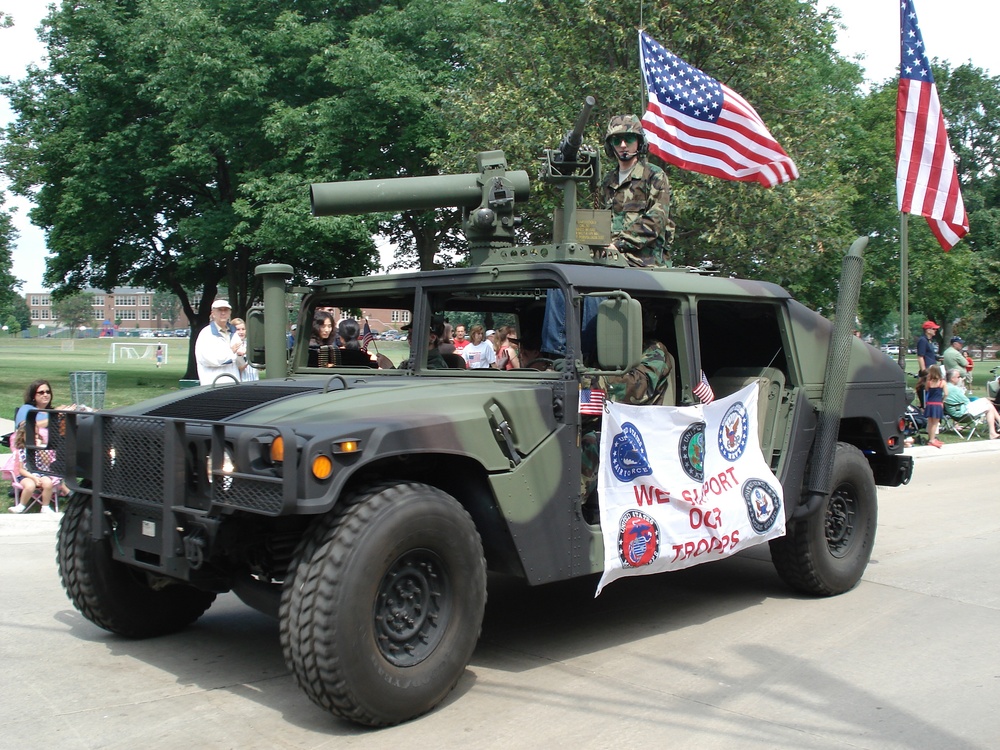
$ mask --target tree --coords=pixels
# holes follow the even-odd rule
[[[259,262],[294,262],[302,277],[362,274],[375,268],[374,247],[367,223],[354,218],[316,221],[309,217],[306,186],[321,173],[307,174],[288,151],[274,148],[266,122],[271,112],[319,95],[305,85],[321,51],[342,33],[342,25],[321,1],[300,2],[292,12],[273,3],[221,0],[135,1],[97,0],[55,7],[43,24],[49,66],[30,69],[25,80],[3,86],[19,119],[6,130],[3,146],[4,168],[16,193],[34,198],[33,222],[47,230],[52,258],[47,265],[46,282],[66,290],[134,285],[174,292],[196,330],[207,322],[209,307],[221,282],[228,286],[236,311],[245,312],[252,294],[253,268]],[[201,305],[195,310],[185,289],[201,289]],[[323,177],[336,174],[327,165]]]
[[[76,337],[76,331],[79,327],[92,324],[94,318],[93,295],[77,293],[63,297],[54,301],[52,308],[54,317],[64,326],[70,328],[72,337]]]
[[[179,315],[180,311],[180,302],[176,296],[167,292],[154,292],[151,301],[151,313],[172,326]]]
[[[979,337],[1000,335],[1000,223],[1000,189],[996,176],[1000,153],[996,134],[1000,125],[1000,78],[990,78],[980,69],[966,64],[952,71],[947,65],[932,65],[949,131],[949,140],[957,156],[963,196],[970,218],[970,235],[945,254],[921,217],[909,218],[909,267],[910,329],[904,337],[911,342],[920,335],[919,324],[928,317],[942,324],[942,338],[947,342],[953,330],[974,325]],[[866,257],[866,279],[861,302],[862,318],[868,331],[884,329],[899,322],[900,267],[899,262],[900,224],[895,185],[895,106],[897,83],[893,78],[858,99],[852,115],[843,122],[844,144],[839,156],[842,171],[857,185],[857,197],[849,209],[854,230],[871,237]]]
[[[801,180],[769,190],[751,184],[732,183],[667,167],[673,190],[672,214],[678,226],[672,253],[675,264],[697,265],[710,259],[724,272],[781,282],[814,308],[828,309],[835,298],[839,259],[853,238],[846,209],[855,194],[853,185],[837,167],[838,124],[851,109],[861,74],[857,66],[840,58],[834,50],[834,15],[818,13],[813,5],[792,0],[738,1],[727,3],[665,2],[647,8],[642,24],[652,36],[693,65],[722,81],[750,100],[801,169]],[[544,147],[554,147],[576,117],[584,95],[593,94],[599,103],[586,139],[600,144],[608,118],[619,112],[642,112],[645,107],[638,64],[638,35],[633,24],[636,4],[622,0],[555,1],[514,0],[496,5],[483,22],[485,33],[471,40],[477,47],[467,55],[474,62],[465,87],[454,90],[446,105],[451,122],[449,143],[439,158],[443,165],[486,148],[502,148],[514,168],[534,161]],[[525,217],[524,234],[533,243],[549,242],[552,227],[541,219],[560,198],[537,184],[533,187],[531,217]]]
[[[6,332],[8,336],[16,336],[22,329],[20,323],[15,316],[11,315],[4,320],[3,326],[6,326]]]
[[[439,156],[448,143],[449,129],[454,127],[442,110],[444,99],[463,87],[471,59],[466,48],[479,33],[479,19],[492,12],[496,4],[485,0],[458,0],[444,4],[435,0],[412,0],[389,4],[373,4],[337,30],[342,34],[322,50],[322,58],[310,69],[316,73],[304,83],[305,87],[322,95],[302,98],[299,106],[276,107],[267,128],[307,174],[340,175],[349,179],[363,179],[435,175],[443,164]],[[420,269],[433,268],[442,249],[456,251],[457,210],[405,212],[379,218],[378,229],[405,252],[415,254]]]
[[[17,232],[13,225],[11,214],[2,208],[5,202],[2,194],[0,194],[0,320],[6,320],[15,314],[16,301],[22,301],[18,292],[23,282],[13,275],[13,263],[12,250],[17,238]]]

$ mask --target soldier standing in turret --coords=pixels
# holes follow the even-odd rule
[[[666,264],[664,256],[668,233],[673,234],[674,224],[669,217],[670,189],[668,178],[663,170],[648,163],[645,156],[649,148],[640,120],[636,115],[619,115],[611,118],[605,139],[605,153],[619,165],[606,176],[601,185],[598,199],[599,207],[612,211],[612,241],[608,248],[623,253],[631,265],[645,267]]]

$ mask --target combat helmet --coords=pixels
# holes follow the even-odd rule
[[[613,136],[625,134],[633,134],[638,136],[638,144],[637,156],[643,156],[648,152],[648,146],[639,116],[632,114],[620,115],[612,117],[609,123],[604,141],[605,151],[609,158],[617,160],[617,155],[611,142]]]

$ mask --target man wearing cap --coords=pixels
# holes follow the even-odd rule
[[[665,171],[647,162],[648,144],[639,116],[632,114],[615,116],[610,120],[605,138],[605,152],[616,166],[605,177],[600,187],[596,207],[612,211],[612,241],[607,249],[622,253],[631,266],[646,267],[666,264],[665,254],[668,238],[673,234],[674,222],[669,218],[670,186]]]
[[[950,345],[943,353],[941,358],[946,372],[955,369],[960,369],[964,372],[967,363],[965,357],[962,353],[962,349],[964,342],[962,338],[958,336],[953,336],[950,340]]]
[[[440,318],[434,315],[429,331],[427,354],[425,369],[448,369],[448,365],[438,347],[443,342],[445,333],[445,322]],[[398,365],[397,369],[410,369],[415,339],[412,332],[413,321],[401,327],[402,331],[408,332],[408,338],[411,354],[411,358],[404,361]]]
[[[917,348],[918,362],[920,370],[925,370],[937,363],[939,359],[938,353],[937,344],[933,339],[940,327],[933,320],[926,320],[922,326],[924,334],[918,342]]]
[[[232,375],[234,379],[224,378],[219,380],[220,384],[226,384],[230,382],[240,383],[240,371],[235,349],[239,344],[234,345],[231,340],[235,331],[230,325],[231,307],[227,300],[219,299],[213,302],[208,325],[201,330],[196,341],[195,352],[199,380],[202,385],[212,384],[221,375]]]

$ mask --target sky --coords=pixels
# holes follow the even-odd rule
[[[996,44],[993,15],[996,0],[914,0],[925,44],[930,57],[950,62],[954,68],[969,61],[993,75],[1000,75],[1000,45]],[[839,7],[845,28],[838,33],[838,52],[851,59],[863,54],[860,61],[870,82],[881,83],[894,76],[899,58],[899,0],[817,0],[819,8]],[[44,50],[34,31],[46,13],[48,3],[43,0],[0,0],[0,9],[14,17],[14,27],[0,30],[0,75],[21,79],[28,64],[41,64]],[[27,220],[30,203],[7,193],[5,208],[17,208],[14,220],[19,235],[13,254],[15,276],[24,281],[22,292],[41,292],[46,251],[44,234]],[[8,123],[12,116],[5,100],[0,100],[0,123]]]

